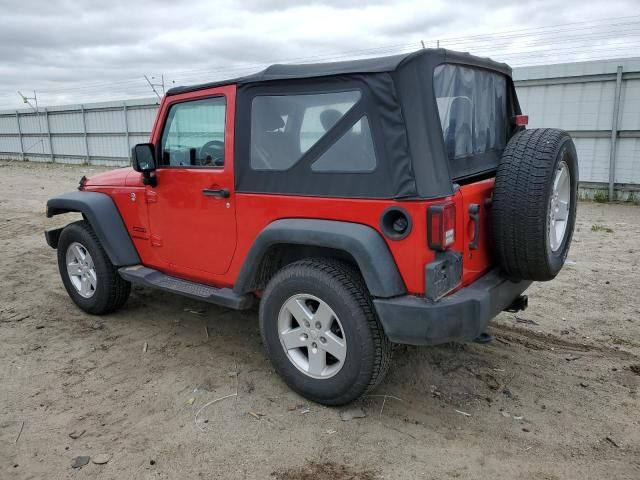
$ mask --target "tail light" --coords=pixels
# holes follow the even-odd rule
[[[514,122],[516,126],[524,126],[528,125],[528,121],[529,119],[528,115],[516,115],[514,118]]]
[[[443,204],[429,206],[427,210],[427,238],[429,248],[440,251],[444,251],[455,242],[455,216],[456,218],[455,204],[451,202]]]

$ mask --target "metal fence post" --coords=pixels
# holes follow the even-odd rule
[[[617,67],[615,92],[614,97],[613,113],[611,133],[610,160],[609,161],[609,194],[608,199],[610,202],[614,200],[615,173],[616,167],[616,155],[618,132],[618,122],[620,102],[623,66],[621,65]]]
[[[83,132],[85,145],[86,159],[86,164],[89,165],[90,163],[89,147],[87,131],[86,123],[85,110],[84,105],[81,105],[82,122],[83,128]]]
[[[15,114],[16,118],[18,132],[20,144],[20,148],[21,160],[23,161],[25,160],[25,156],[23,140],[20,122],[19,116],[19,112],[16,110]]]
[[[129,134],[128,117],[127,119],[128,112],[126,103],[123,103],[123,112],[124,118],[125,132],[127,155],[130,165],[131,163],[131,153],[130,138]]]
[[[48,140],[49,145],[51,162],[55,163],[54,153],[53,148],[52,141],[52,137],[50,127],[49,117],[49,113],[46,107],[44,109],[45,117],[45,121],[47,130]]]

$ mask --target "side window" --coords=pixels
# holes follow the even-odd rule
[[[170,108],[164,128],[161,143],[161,151],[160,166],[171,167],[224,167],[224,148],[226,101],[224,97],[214,97],[205,99],[174,104]]]
[[[308,150],[324,136],[358,101],[362,95],[359,90],[352,91],[295,95],[267,95],[257,96],[252,100],[251,117],[250,163],[253,170],[285,170],[296,164]]]
[[[308,107],[304,110],[300,130],[300,150],[303,154],[316,143],[328,130],[332,128],[357,101],[360,95],[354,96],[350,94],[358,92],[348,92],[352,98],[348,98],[344,95],[346,101],[342,102],[331,103]],[[330,100],[338,100],[338,96]]]
[[[321,155],[311,166],[312,171],[321,172],[350,173],[366,173],[375,170],[377,162],[375,154],[374,146],[369,125],[368,119],[365,115],[356,124]]]

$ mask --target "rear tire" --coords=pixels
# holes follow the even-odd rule
[[[113,312],[122,306],[128,298],[131,288],[131,284],[120,277],[115,266],[111,262],[90,225],[85,221],[79,221],[69,225],[63,229],[59,239],[57,253],[59,270],[64,285],[69,295],[76,305],[86,312],[95,315],[101,315]]]
[[[533,129],[520,132],[511,139],[506,148],[497,172],[490,214],[490,224],[495,258],[505,273],[511,278],[538,281],[551,280],[558,274],[563,265],[569,250],[575,223],[577,202],[578,164],[574,143],[567,132],[556,129]]]
[[[266,352],[275,369],[292,389],[312,401],[327,405],[342,405],[353,401],[375,387],[384,376],[389,365],[392,352],[391,343],[387,338],[378,320],[369,294],[359,272],[346,263],[325,259],[305,259],[286,266],[275,275],[268,284],[261,302],[259,315],[261,332]],[[313,368],[316,355],[323,355],[319,368]],[[330,318],[328,325],[323,318]]]

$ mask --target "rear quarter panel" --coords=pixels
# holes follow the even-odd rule
[[[236,277],[249,250],[262,229],[275,220],[286,218],[298,218],[321,219],[351,222],[367,225],[379,232],[386,242],[397,265],[406,287],[410,293],[422,295],[425,287],[424,266],[435,258],[434,252],[428,249],[426,237],[426,209],[430,202],[420,201],[406,201],[327,198],[255,194],[236,194],[238,222],[238,244],[235,257],[229,273],[232,278]],[[383,236],[380,225],[380,219],[384,210],[391,206],[397,206],[406,210],[412,221],[412,229],[410,234],[402,240],[392,240]]]

